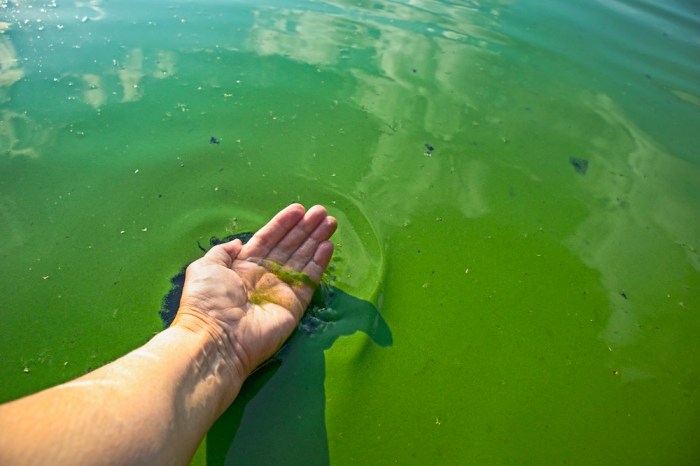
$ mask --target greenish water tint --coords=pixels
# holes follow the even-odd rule
[[[158,310],[176,272],[201,254],[196,241],[259,228],[269,216],[291,201],[326,204],[339,221],[333,285],[342,292],[333,329],[297,336],[280,361],[257,373],[236,403],[212,429],[194,464],[269,464],[272,459],[311,464],[564,464],[698,464],[700,417],[700,159],[697,123],[700,119],[700,9],[691,1],[443,1],[65,2],[55,1],[0,2],[0,80],[0,245],[5,300],[0,306],[0,400],[5,401],[63,381],[121,356],[160,329]],[[374,334],[369,316],[381,316],[383,333]],[[584,173],[571,160],[587,160]],[[252,452],[255,438],[266,446]]]

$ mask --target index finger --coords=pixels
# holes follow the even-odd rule
[[[275,215],[268,223],[255,233],[253,237],[246,243],[237,257],[241,259],[258,258],[265,258],[269,253],[305,215],[305,208],[300,204],[296,203],[288,206]]]

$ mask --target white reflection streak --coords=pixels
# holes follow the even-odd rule
[[[44,142],[48,136],[46,132],[42,130],[25,114],[7,110],[3,110],[0,114],[0,153],[11,157],[22,156],[30,158],[35,158],[40,155],[35,148],[34,143],[40,144]]]
[[[698,253],[700,222],[697,207],[688,203],[688,193],[695,191],[700,184],[700,169],[666,152],[624,115],[608,96],[599,95],[585,103],[604,120],[610,132],[607,136],[592,140],[593,163],[602,166],[591,188],[595,206],[600,205],[600,199],[606,200],[607,208],[593,207],[591,216],[580,225],[569,245],[585,264],[599,271],[604,286],[608,293],[612,313],[601,336],[610,347],[618,347],[634,343],[639,333],[639,318],[657,311],[644,304],[647,288],[658,290],[658,281],[661,276],[666,283],[683,283],[686,278],[686,269],[677,266],[678,253],[682,250],[688,262],[695,270],[700,271],[700,257]],[[631,286],[637,286],[632,300],[626,299]],[[617,175],[631,171],[631,175],[624,177]],[[620,295],[626,289],[625,297]]]
[[[379,78],[359,71],[354,74],[359,82],[354,98],[359,106],[366,109],[388,127],[394,126],[396,121],[409,122],[405,130],[389,135],[382,135],[373,159],[371,170],[357,185],[357,192],[371,194],[374,199],[378,195],[380,203],[396,213],[394,219],[397,223],[414,211],[416,203],[429,201],[425,194],[431,186],[440,186],[448,192],[436,198],[444,199],[445,194],[457,201],[464,217],[473,218],[484,215],[490,210],[484,197],[488,168],[478,161],[464,159],[459,162],[459,169],[446,174],[448,164],[456,162],[442,155],[426,160],[419,177],[409,183],[400,179],[401,189],[390,186],[395,168],[401,165],[403,157],[420,156],[421,142],[412,141],[415,134],[427,133],[435,140],[443,143],[452,140],[455,135],[465,129],[464,113],[469,109],[476,110],[477,106],[471,98],[470,88],[478,89],[483,85],[481,73],[468,68],[477,68],[485,55],[491,52],[438,37],[413,33],[404,29],[384,26],[381,37],[376,43],[379,71],[387,78]],[[405,154],[405,147],[416,146],[416,154]],[[466,77],[474,79],[471,84]],[[395,195],[401,191],[400,199]]]
[[[0,35],[0,103],[6,100],[4,88],[10,87],[24,76],[23,70],[18,66],[19,60],[14,46],[9,37]]]
[[[173,76],[175,73],[175,53],[171,51],[167,51],[159,50],[157,54],[156,70],[153,72],[152,76],[158,79],[164,79]]]
[[[85,101],[92,107],[97,110],[106,103],[107,99],[106,94],[102,88],[102,79],[100,76],[93,74],[84,74],[82,77],[86,87],[83,92]]]
[[[338,48],[333,38],[338,34],[338,29],[333,16],[309,12],[287,9],[261,9],[254,12],[255,20],[249,40],[250,46],[261,56],[277,55],[288,57],[296,61],[316,65],[332,65],[338,61]]]
[[[100,6],[103,0],[91,0],[87,1],[76,1],[75,6],[79,8],[87,8],[91,10],[96,14],[87,18],[93,21],[98,21],[104,19],[106,16],[105,10]]]
[[[10,110],[1,110],[0,115],[0,153],[12,157],[20,156],[35,158],[39,155],[33,144],[37,142],[42,142],[47,136],[46,132],[41,130],[25,113],[21,113]],[[14,46],[9,37],[0,35],[0,104],[8,100],[6,93],[9,88],[24,77],[24,71],[18,66],[19,60]]]
[[[478,109],[467,89],[487,85],[478,69],[485,55],[494,56],[483,45],[496,40],[503,44],[506,39],[496,32],[477,25],[475,19],[485,19],[476,6],[458,7],[447,6],[436,13],[437,3],[413,0],[409,5],[388,3],[383,11],[349,7],[345,2],[323,2],[344,12],[342,18],[327,12],[303,11],[284,9],[257,9],[248,46],[260,55],[279,55],[304,63],[329,66],[337,64],[343,45],[372,50],[374,70],[350,69],[357,84],[352,98],[358,106],[378,120],[378,127],[394,128],[392,132],[379,135],[371,151],[372,160],[366,174],[356,185],[354,195],[360,199],[368,197],[393,210],[395,222],[403,222],[418,201],[431,185],[448,183],[448,194],[458,200],[464,215],[472,218],[486,214],[489,210],[484,195],[488,171],[484,164],[471,160],[460,162],[459,170],[445,176],[446,169],[452,161],[436,157],[426,162],[419,177],[410,181],[397,179],[395,168],[403,163],[403,157],[422,157],[423,142],[414,141],[415,135],[425,133],[444,143],[465,129],[463,114],[466,109]],[[443,35],[422,33],[389,24],[387,20],[429,25],[438,21],[450,27]],[[464,44],[471,34],[478,34],[481,47]],[[493,8],[485,21],[491,22],[499,13]],[[405,154],[406,148],[416,146],[416,154]],[[379,31],[379,37],[373,38],[369,31]],[[465,82],[465,77],[473,77],[474,83]],[[396,192],[401,192],[401,198],[397,199]],[[394,130],[403,126],[403,132]]]
[[[120,66],[118,61],[114,61],[115,66],[119,66],[117,73],[122,90],[121,103],[127,103],[139,101],[143,96],[143,87],[142,82],[144,77],[148,76],[158,79],[168,79],[176,74],[176,55],[173,51],[160,50],[156,51],[156,61],[152,66],[146,67],[143,50],[139,48],[134,48],[127,53],[124,63]],[[103,76],[89,73],[80,76],[86,86],[83,92],[85,103],[98,110],[109,101],[108,87],[104,83],[110,81],[109,76]],[[114,72],[110,70],[106,75]]]
[[[142,92],[140,86],[140,82],[144,75],[143,68],[143,52],[139,47],[131,50],[123,67],[118,72],[122,87],[123,95],[122,102],[134,102],[140,100],[142,96]]]

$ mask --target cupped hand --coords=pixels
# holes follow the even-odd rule
[[[261,229],[244,245],[238,240],[215,246],[201,258],[188,266],[179,311],[173,323],[196,331],[208,331],[216,338],[222,338],[231,352],[234,367],[244,378],[276,352],[291,334],[302,316],[332,256],[333,246],[329,239],[336,229],[338,222],[321,206],[315,206],[306,211],[301,204],[292,204],[281,211]]]

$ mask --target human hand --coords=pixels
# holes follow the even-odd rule
[[[198,332],[207,332],[222,343],[225,348],[224,354],[240,377],[245,378],[260,364],[273,355],[292,333],[309,303],[333,252],[333,244],[328,240],[337,228],[336,219],[328,215],[324,207],[315,206],[306,211],[301,204],[293,204],[282,210],[244,245],[238,240],[215,246],[202,257],[188,266],[179,310],[173,324]]]

